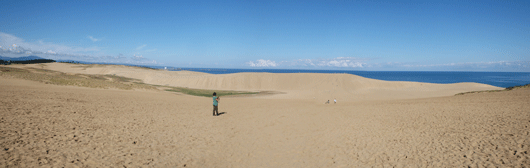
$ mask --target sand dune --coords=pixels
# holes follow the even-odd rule
[[[349,74],[324,74],[306,73],[284,74],[260,73],[245,73],[225,74],[215,75],[197,72],[183,71],[167,71],[115,65],[84,65],[60,63],[50,63],[42,68],[69,73],[102,74],[112,74],[132,78],[139,79],[149,84],[163,85],[203,89],[222,90],[255,91],[276,91],[286,93],[269,96],[271,98],[294,99],[308,99],[312,100],[316,103],[320,103],[335,98],[342,101],[384,100],[399,99],[409,99],[448,96],[463,92],[487,90],[499,90],[504,89],[484,84],[472,83],[442,84],[436,84],[413,82],[394,82],[371,79]],[[39,65],[24,65],[37,67]]]
[[[528,167],[530,163],[530,128],[530,89],[430,98],[393,100],[370,100],[343,102],[333,105],[316,104],[306,99],[223,98],[220,102],[221,116],[213,117],[211,113],[211,98],[180,95],[168,92],[100,89],[52,85],[16,79],[5,79],[0,77],[0,146],[0,167]]]

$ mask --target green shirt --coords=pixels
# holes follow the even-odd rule
[[[214,106],[218,106],[218,101],[216,99],[218,98],[215,96],[213,96],[213,104]]]

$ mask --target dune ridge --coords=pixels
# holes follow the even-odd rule
[[[320,102],[335,98],[341,101],[384,100],[399,99],[409,99],[435,97],[450,96],[463,92],[493,90],[502,90],[502,88],[484,84],[474,83],[438,84],[414,82],[385,81],[366,78],[360,76],[348,74],[293,73],[289,74],[261,73],[208,74],[207,73],[184,71],[169,71],[117,65],[84,65],[61,63],[48,63],[42,68],[69,73],[94,74],[109,74],[139,79],[148,84],[162,85],[200,89],[223,90],[252,91],[274,91],[286,93],[266,96],[272,98],[295,99],[311,99]]]

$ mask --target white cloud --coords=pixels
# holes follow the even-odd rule
[[[362,59],[353,57],[339,57],[335,58],[326,60],[320,60],[318,64],[316,64],[320,66],[339,67],[343,67],[358,68],[362,68],[362,67],[367,64],[360,61],[364,61],[366,59]]]
[[[12,46],[6,50],[12,51],[16,53],[25,53],[20,51],[24,50],[25,51],[30,51],[34,53],[46,53],[49,49],[57,53],[86,53],[98,51],[100,50],[99,47],[90,47],[86,48],[82,47],[73,47],[65,45],[46,42],[41,41],[33,42],[28,42],[18,37],[8,34],[0,32],[0,46]]]
[[[142,55],[138,55],[134,54],[133,56],[133,60],[134,59],[138,60],[145,59]]]
[[[530,61],[491,61],[487,62],[457,62],[438,64],[430,64],[412,63],[394,62],[390,62],[383,64],[373,64],[380,68],[403,70],[436,70],[445,71],[449,70],[468,71],[516,71],[518,72],[529,71]]]
[[[325,59],[301,59],[290,61],[281,61],[277,64],[276,61],[266,60],[261,59],[254,62],[252,61],[246,62],[246,65],[253,67],[276,67],[281,65],[293,67],[325,67],[348,68],[364,68],[367,64],[363,62],[368,59],[364,59],[352,57],[335,57],[337,58]]]
[[[297,63],[301,63],[303,67],[304,66],[315,66],[315,63],[314,65],[313,60],[309,59],[298,59],[300,60],[293,61],[292,65],[296,65]]]
[[[363,62],[367,60],[368,59],[364,59],[352,57],[335,57],[337,58],[325,59],[301,59],[295,60],[290,63],[290,65],[295,66],[301,66],[328,67],[351,68],[361,68],[365,67],[366,63]]]
[[[145,64],[158,64],[156,61],[145,58],[141,55],[136,54],[129,58],[120,53],[118,56],[111,56],[102,54],[99,47],[78,47],[41,41],[29,42],[23,39],[7,33],[0,32],[0,55],[10,57],[18,57],[34,55],[44,58],[58,60],[67,60],[82,61],[104,63],[110,63]]]
[[[405,67],[481,67],[502,66],[520,66],[529,65],[530,61],[491,61],[489,62],[467,62],[455,63],[435,64],[415,64],[395,63],[392,64],[388,63],[388,65],[402,66]]]
[[[279,65],[274,61],[260,59],[255,62],[251,61],[247,62],[246,64],[252,67],[275,67]]]
[[[87,38],[88,38],[94,42],[101,41],[101,39],[97,39],[92,36],[87,36]]]
[[[438,64],[427,64],[419,62],[392,62],[380,63],[368,62],[372,60],[366,58],[346,57],[335,57],[337,58],[323,59],[300,59],[289,61],[277,61],[260,59],[256,61],[251,61],[244,63],[250,67],[274,67],[297,68],[338,68],[372,70],[401,70],[438,71],[449,71],[453,70],[464,71],[507,71],[526,72],[530,71],[530,61],[500,61],[478,62],[457,62]]]
[[[139,46],[135,49],[137,50],[140,50],[148,45],[145,44],[143,45]]]

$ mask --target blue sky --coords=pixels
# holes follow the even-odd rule
[[[301,69],[382,70],[415,71],[515,71],[530,72],[530,1],[479,1],[471,2],[449,1],[254,1],[182,1],[160,2],[128,1],[0,1],[0,2],[0,55],[14,57],[34,55],[55,59],[68,59],[86,61],[184,67],[219,68],[268,68]]]

